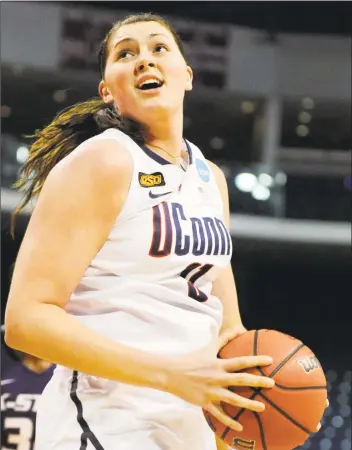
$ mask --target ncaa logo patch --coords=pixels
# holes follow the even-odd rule
[[[204,161],[200,159],[196,159],[196,162],[195,162],[198,173],[201,179],[205,182],[209,182],[210,178],[210,171],[207,165]]]
[[[165,182],[163,174],[160,172],[153,173],[151,174],[146,174],[141,172],[140,171],[138,175],[139,183],[142,187],[148,188],[156,186],[165,186]]]

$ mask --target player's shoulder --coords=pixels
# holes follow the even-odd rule
[[[225,178],[224,172],[223,171],[217,164],[210,160],[206,159],[206,161],[209,165],[214,174],[215,177],[224,178]]]
[[[72,153],[68,156],[67,161],[69,163],[77,160],[79,163],[94,164],[94,168],[119,168],[130,162],[129,152],[123,139],[126,135],[118,130],[107,130],[86,140],[76,147]]]
[[[122,140],[116,139],[116,134],[107,134],[101,133],[81,143],[67,156],[60,161],[52,170],[51,176],[64,176],[70,173],[74,173],[77,178],[77,183],[81,177],[89,175],[93,178],[102,180],[122,176],[132,170],[132,159],[130,153],[126,147]]]
[[[229,197],[227,180],[223,171],[218,165],[211,161],[207,160],[207,161],[215,179],[218,189],[222,199],[224,205],[228,205],[225,208],[226,212],[228,211]]]
[[[222,190],[226,188],[227,191],[227,183],[225,175],[223,171],[218,165],[213,162],[209,160],[206,160],[209,165],[209,166],[212,171],[216,181],[221,191]]]

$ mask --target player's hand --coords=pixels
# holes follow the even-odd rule
[[[238,324],[232,328],[221,332],[218,341],[218,351],[219,351],[228,343],[232,340],[244,333],[248,331],[242,324]]]
[[[247,386],[261,388],[270,388],[274,386],[274,382],[271,378],[244,373],[239,371],[250,368],[272,364],[272,358],[267,356],[249,356],[225,359],[217,358],[217,354],[224,344],[233,338],[230,331],[220,337],[217,348],[206,349],[178,358],[174,366],[169,370],[168,379],[168,391],[190,403],[201,407],[227,426],[238,431],[242,430],[242,425],[228,416],[221,408],[221,401],[238,407],[260,412],[265,409],[265,405],[261,402],[249,399],[229,390],[229,386]]]

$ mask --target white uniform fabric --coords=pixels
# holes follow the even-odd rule
[[[125,204],[107,240],[90,265],[67,305],[67,311],[87,326],[115,341],[149,352],[170,355],[189,353],[216,341],[222,321],[222,308],[219,299],[211,295],[212,282],[220,270],[229,264],[232,251],[231,238],[223,223],[223,203],[213,174],[199,148],[186,141],[190,163],[186,171],[168,162],[145,147],[140,147],[120,130],[110,129],[88,141],[117,139],[130,153],[134,164],[132,181]],[[152,389],[139,388],[74,372],[59,366],[41,397],[37,420],[36,450],[135,450],[140,447],[146,450],[212,450],[216,448],[213,434],[205,421],[201,410],[170,394]]]

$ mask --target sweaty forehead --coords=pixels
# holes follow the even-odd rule
[[[140,22],[121,26],[114,34],[111,40],[111,44],[113,45],[122,39],[128,38],[133,40],[142,41],[150,39],[150,35],[155,34],[160,34],[171,40],[173,39],[171,32],[163,25],[157,22],[152,21],[150,22]]]

